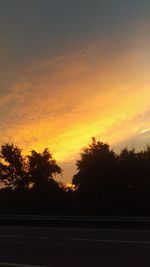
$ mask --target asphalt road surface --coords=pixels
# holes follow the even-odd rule
[[[44,267],[48,266],[51,267],[78,267],[113,266],[117,267],[128,266],[126,267],[132,266],[139,267],[150,266],[150,231],[126,230],[78,229],[53,228],[27,227],[6,227],[0,226],[0,266],[4,266],[33,267],[37,266]]]

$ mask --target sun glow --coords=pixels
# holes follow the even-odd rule
[[[83,56],[81,52],[75,55],[64,55],[51,61],[41,62],[31,67],[29,71],[20,78],[20,82],[14,84],[11,93],[1,98],[0,105],[3,112],[7,105],[7,117],[3,118],[5,127],[1,127],[1,143],[12,142],[24,149],[24,153],[28,153],[32,149],[42,151],[45,147],[49,148],[55,159],[62,163],[75,160],[78,156],[80,149],[88,144],[93,136],[104,142],[107,142],[113,146],[124,141],[134,137],[135,135],[142,134],[149,131],[149,116],[150,112],[149,103],[150,96],[149,83],[150,85],[149,70],[150,66],[145,56],[149,51],[139,48],[142,45],[136,41],[135,45],[129,49],[123,51],[119,51],[115,54],[106,52],[102,49],[100,41],[94,48],[87,49]]]

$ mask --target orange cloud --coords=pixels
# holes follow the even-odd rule
[[[13,142],[19,145],[27,152],[32,148],[41,150],[45,147],[49,147],[55,158],[64,163],[77,157],[81,147],[85,146],[89,141],[92,136],[96,136],[103,141],[108,142],[115,146],[118,143],[128,139],[141,131],[149,127],[149,121],[139,119],[149,108],[150,91],[149,90],[149,62],[146,57],[150,50],[145,48],[144,43],[132,40],[132,46],[125,47],[120,51],[113,51],[113,48],[108,54],[108,46],[105,52],[105,43],[92,46],[83,53],[81,52],[74,55],[67,55],[31,66],[28,71],[24,72],[17,83],[11,89],[9,94],[2,97],[0,101],[1,117],[3,124],[1,128],[1,133],[0,142]]]

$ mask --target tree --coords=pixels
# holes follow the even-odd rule
[[[77,167],[78,172],[73,178],[73,184],[79,188],[81,188],[83,183],[88,184],[89,182],[89,187],[93,182],[92,177],[95,177],[95,180],[99,179],[98,180],[97,182],[101,182],[100,178],[102,178],[105,176],[114,169],[114,165],[116,160],[116,156],[114,152],[110,149],[109,145],[101,142],[96,142],[95,137],[94,139],[93,137],[92,142],[89,146],[82,149],[81,155],[81,159],[77,161],[76,165]]]
[[[53,179],[55,174],[61,174],[62,170],[61,169],[53,158],[51,154],[47,148],[41,153],[39,153],[33,150],[31,151],[31,155],[28,156],[28,171],[29,179],[32,184],[32,187],[38,189],[43,189],[47,187],[51,184],[52,187],[56,186],[56,184]]]
[[[73,183],[76,187],[80,195],[84,205],[91,211],[96,211],[100,206],[108,204],[109,200],[111,197],[110,190],[110,186],[113,182],[113,178],[114,174],[116,162],[116,156],[113,150],[110,150],[109,145],[101,142],[97,142],[95,138],[92,138],[92,143],[88,146],[82,149],[81,155],[81,159],[77,161],[76,165],[78,172],[73,178]]]
[[[2,185],[9,187],[13,189],[20,189],[18,190],[29,189],[30,187],[39,188],[47,188],[45,187],[51,184],[51,187],[57,187],[57,182],[54,181],[53,176],[55,174],[61,173],[61,168],[57,165],[50,152],[46,148],[41,154],[33,150],[31,151],[31,155],[23,156],[21,149],[16,146],[12,144],[6,144],[1,147],[0,164],[0,180]]]
[[[26,188],[28,183],[27,182],[26,175],[27,177],[26,166],[26,161],[25,157],[22,156],[21,151],[22,153],[21,149],[16,146],[12,144],[4,144],[6,145],[2,145],[1,149],[0,160],[0,179],[2,184],[13,189],[20,188]]]

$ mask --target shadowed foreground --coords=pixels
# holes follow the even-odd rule
[[[28,214],[35,215],[53,215],[107,216],[142,216],[150,217],[150,146],[142,151],[129,150],[125,148],[118,155],[113,151],[108,144],[102,143],[93,138],[92,143],[82,150],[80,157],[76,164],[77,168],[77,173],[73,176],[71,188],[55,180],[55,174],[62,174],[62,169],[57,164],[47,148],[41,153],[32,150],[30,154],[26,156],[22,155],[22,150],[14,145],[10,144],[6,144],[1,147],[0,156],[0,214],[12,215],[17,214],[24,215]]]
[[[4,227],[0,226],[0,266],[39,266],[64,266],[68,267],[73,266],[93,266],[91,267],[100,266],[150,266],[150,231],[122,230],[72,229],[40,228],[26,227]]]

